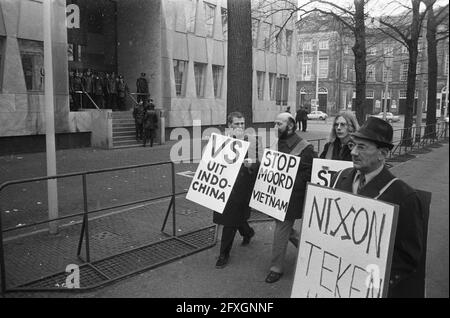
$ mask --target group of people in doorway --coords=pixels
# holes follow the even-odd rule
[[[422,256],[426,247],[423,246],[424,224],[420,199],[416,190],[392,174],[386,166],[386,159],[393,146],[393,127],[382,119],[371,117],[360,127],[352,112],[342,112],[334,118],[329,139],[319,157],[327,159],[353,161],[353,167],[341,171],[332,178],[331,185],[336,189],[371,198],[379,196],[378,200],[399,205],[399,211],[389,284],[388,297],[412,297],[416,291],[410,287],[417,278],[416,273]],[[295,221],[302,218],[306,187],[311,178],[312,160],[318,157],[313,145],[303,139],[297,131],[297,118],[287,112],[279,114],[274,121],[278,134],[277,149],[281,152],[300,157],[300,163],[284,221],[275,220],[275,225],[270,266],[265,282],[271,284],[281,279],[285,270],[284,261],[289,242],[297,249],[299,245],[299,233],[294,228]],[[248,222],[251,210],[249,204],[259,167],[259,160],[243,162],[228,201],[222,214],[214,212],[213,219],[215,223],[223,225],[219,256],[216,262],[216,268],[222,268],[229,264],[231,250],[237,230],[243,238],[242,245],[246,246],[250,244],[253,237],[257,234]],[[233,112],[228,115],[227,122],[234,138],[245,139],[245,119],[241,113]]]
[[[84,73],[77,69],[71,69],[69,73],[69,84],[70,106],[70,111],[77,111],[81,109],[99,108],[100,109],[111,109],[114,111],[124,111],[129,109],[126,102],[126,98],[131,95],[129,87],[125,81],[123,75],[118,75],[114,72],[98,72],[87,69]],[[136,99],[130,97],[134,102],[133,104],[147,101],[149,97],[149,88],[145,73],[141,73],[140,77],[136,81]]]

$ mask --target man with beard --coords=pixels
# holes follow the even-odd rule
[[[317,157],[312,145],[300,137],[296,132],[296,122],[294,117],[289,113],[280,113],[275,120],[275,127],[278,131],[278,141],[277,146],[279,152],[285,153],[300,157],[300,163],[291,195],[287,212],[284,221],[275,220],[275,227],[270,271],[265,281],[268,283],[273,283],[279,280],[283,274],[284,268],[284,260],[289,240],[298,248],[299,234],[293,227],[296,219],[301,219],[303,214],[303,204],[307,182],[311,181],[311,173],[313,158]]]

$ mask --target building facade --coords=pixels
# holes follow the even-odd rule
[[[81,115],[70,110],[69,81],[69,71],[76,70],[83,72],[89,69],[98,74],[114,72],[123,76],[131,92],[136,92],[136,80],[144,71],[149,84],[149,91],[157,107],[166,118],[165,122],[168,127],[191,127],[194,119],[200,119],[203,126],[226,124],[227,68],[227,0],[97,0],[62,0],[53,2],[53,44],[55,95],[55,133],[73,133],[89,130],[89,125],[80,124]],[[45,135],[42,0],[0,0],[0,137]],[[286,13],[276,13],[264,19],[257,15],[253,15],[253,121],[257,123],[273,122],[276,114],[290,106],[294,113],[296,92],[297,70],[295,21],[284,23],[287,17]],[[132,99],[128,99],[128,108],[132,107]]]
[[[313,21],[309,20],[297,23],[298,41],[298,47],[297,54],[300,78],[297,84],[297,105],[311,104],[311,100],[316,98],[317,75],[318,73],[318,109],[331,114],[335,114],[344,109],[351,109],[356,95],[355,88],[355,75],[354,56],[352,48],[355,39],[336,23],[325,17],[316,17]],[[366,98],[365,105],[366,113],[371,114],[381,112],[386,102],[386,110],[398,114],[405,114],[406,108],[406,91],[409,55],[407,49],[398,42],[382,36],[368,25],[366,41],[367,61],[366,78]],[[438,58],[437,115],[441,117],[444,111],[446,84],[448,73],[448,40],[438,42]],[[427,93],[427,55],[426,42],[422,37],[419,44],[419,52],[417,68],[415,103],[413,113],[416,114],[419,97],[422,92],[422,110],[426,113]]]

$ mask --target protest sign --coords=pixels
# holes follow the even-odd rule
[[[269,149],[265,149],[261,162],[249,205],[253,208],[277,219],[283,221],[287,212],[288,206],[300,161],[300,157],[283,153]]]
[[[330,182],[332,177],[339,171],[348,168],[353,167],[353,162],[351,161],[333,160],[314,158],[313,161],[311,176],[311,183],[317,184],[325,186],[330,187]]]
[[[313,184],[308,182],[304,208],[304,213],[296,268],[291,297],[360,298],[374,298],[387,296],[389,279],[398,213],[398,206],[373,199]]]
[[[203,153],[202,158],[196,171],[187,194],[186,198],[190,200],[222,214],[225,207],[244,159],[250,143],[245,141],[213,133]]]

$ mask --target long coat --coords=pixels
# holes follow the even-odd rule
[[[385,202],[396,204],[399,206],[399,214],[397,224],[390,278],[390,283],[388,297],[392,298],[401,297],[414,297],[416,291],[411,288],[406,288],[403,286],[413,284],[409,281],[415,278],[415,273],[418,269],[421,258],[425,248],[423,245],[424,231],[424,219],[420,208],[421,204],[416,191],[404,182],[400,180],[396,180],[378,199]],[[379,195],[380,190],[391,180],[395,178],[385,166],[382,171],[365,185],[361,190],[360,195],[373,198]],[[343,170],[334,188],[351,192],[354,178],[357,171],[354,167]],[[337,176],[334,176],[331,182],[333,185]]]
[[[214,211],[213,218],[213,223],[220,224],[226,226],[239,226],[246,222],[249,218],[251,209],[249,205],[251,194],[255,183],[259,165],[259,163],[253,163],[249,169],[242,164],[229,198],[222,214]]]

